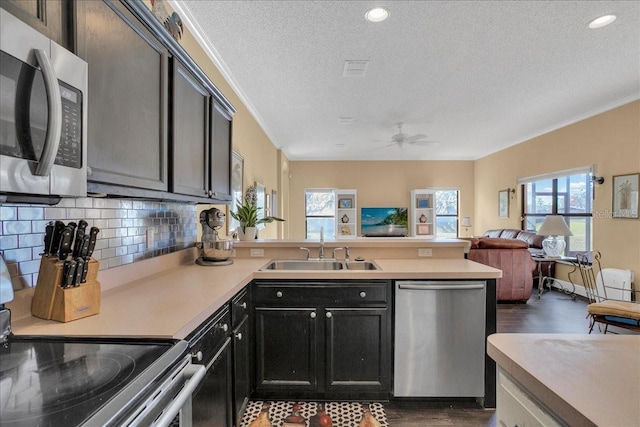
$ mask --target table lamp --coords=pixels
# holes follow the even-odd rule
[[[465,227],[465,236],[469,235],[468,234],[468,228],[472,226],[471,218],[469,217],[463,217],[462,219],[461,226],[464,227]]]
[[[562,216],[558,215],[547,215],[536,235],[546,235],[547,237],[543,240],[542,244],[545,255],[550,258],[557,258],[561,256],[566,246],[565,239],[558,236],[572,236],[573,234],[565,222]]]

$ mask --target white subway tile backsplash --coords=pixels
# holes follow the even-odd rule
[[[43,247],[44,230],[49,221],[61,220],[66,223],[86,219],[89,225],[101,228],[93,257],[101,262],[101,270],[165,254],[190,247],[195,244],[198,224],[196,216],[196,206],[191,204],[144,201],[135,201],[128,199],[83,198],[79,199],[64,199],[56,206],[0,204],[0,249],[7,261],[14,288],[26,286],[35,286]],[[146,235],[148,228],[154,234],[155,244],[153,249],[146,249]]]

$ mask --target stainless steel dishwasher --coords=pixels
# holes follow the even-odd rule
[[[393,393],[395,397],[484,397],[485,306],[486,283],[482,281],[444,281],[395,281],[395,329],[394,386]]]

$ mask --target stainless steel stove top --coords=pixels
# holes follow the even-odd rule
[[[126,417],[135,407],[135,403],[152,393],[157,382],[175,365],[188,358],[186,342],[177,340],[86,339],[77,339],[57,337],[25,337],[11,336],[0,348],[0,426],[68,426],[117,424],[118,420]]]

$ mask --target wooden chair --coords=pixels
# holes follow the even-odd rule
[[[605,325],[603,333],[607,333],[609,324],[615,326],[640,332],[640,306],[632,296],[634,292],[631,287],[631,274],[629,270],[607,269],[602,269],[600,261],[602,255],[597,251],[591,251],[576,254],[575,268],[569,274],[569,278],[575,286],[577,277],[578,271],[589,302],[587,308],[590,325],[589,333],[591,333],[596,323]]]

